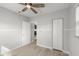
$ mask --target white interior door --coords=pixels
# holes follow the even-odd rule
[[[53,48],[58,49],[57,43],[58,45],[57,38],[58,40],[57,29],[57,21],[55,20],[53,20]]]
[[[22,26],[22,45],[25,45],[30,43],[31,41],[31,24],[27,22],[23,21]]]
[[[62,38],[62,19],[56,19],[58,20],[53,20],[53,48],[55,49],[62,50],[62,46],[63,48],[62,43],[63,39]]]

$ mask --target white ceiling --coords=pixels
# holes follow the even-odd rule
[[[27,11],[22,13],[22,15],[29,17],[33,17],[43,14],[45,14],[57,11],[62,9],[67,8],[71,6],[71,3],[45,3],[45,7],[43,8],[39,8],[35,9],[38,11],[38,14],[34,14],[31,10],[28,9]],[[8,9],[12,11],[17,12],[23,9],[24,7],[24,6],[17,3],[0,3],[0,6],[4,8]]]

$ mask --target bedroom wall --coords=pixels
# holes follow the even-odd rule
[[[19,46],[21,43],[21,37],[22,39],[21,35],[22,23],[22,21],[24,21],[29,22],[29,18],[22,16],[10,11],[11,10],[8,10],[4,8],[0,7],[0,46],[2,46],[6,47],[10,49],[12,49]]]
[[[64,29],[63,27],[64,33],[63,31],[64,35],[63,33],[64,37],[63,42],[63,50],[68,51],[69,51],[69,30],[70,26],[69,22],[70,24],[69,17],[69,8],[65,9],[54,12],[47,14],[35,17],[31,18],[33,21],[32,22],[34,22],[34,21],[37,22],[37,30],[38,28],[37,33],[37,41],[38,39],[37,44],[40,46],[46,47],[51,49],[52,47],[52,36],[53,38],[52,31],[52,20],[54,19],[61,18],[65,21],[63,22],[64,24]]]
[[[79,45],[78,47],[79,43],[79,37],[76,36],[75,28],[76,24],[75,25],[76,21],[76,7],[79,6],[79,4],[74,4],[72,8],[70,10],[70,21],[71,31],[68,33],[70,33],[69,36],[70,37],[69,44],[69,50],[72,56],[79,56]]]

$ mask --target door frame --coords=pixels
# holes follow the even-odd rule
[[[53,18],[52,21],[52,50],[53,48],[53,20],[62,20],[62,52],[64,49],[64,18]]]

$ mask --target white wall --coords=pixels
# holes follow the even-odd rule
[[[0,47],[2,45],[6,47],[11,49],[16,47],[21,44],[21,36],[22,22],[23,20],[26,21],[30,20],[29,19],[23,16],[19,15],[18,15],[15,13],[8,10],[4,8],[1,8],[0,6]],[[18,40],[19,43],[17,43]]]
[[[75,31],[75,27],[76,23],[75,25],[76,21],[76,7],[79,6],[79,4],[76,4],[72,6],[74,7],[70,9],[70,21],[71,31],[69,33],[70,40],[69,43],[69,49],[71,53],[71,55],[75,56],[79,56],[79,45],[78,47],[79,43],[79,37],[76,36]]]
[[[38,36],[37,40],[38,38],[38,43],[36,44],[40,45],[45,46],[49,48],[52,48],[52,36],[53,38],[52,31],[52,20],[58,18],[63,18],[64,22],[64,34],[63,45],[63,49],[67,51],[69,51],[69,46],[68,48],[69,44],[68,46],[69,42],[69,33],[67,32],[70,32],[66,29],[68,29],[70,25],[68,24],[70,23],[69,18],[69,9],[63,9],[65,10],[61,10],[51,13],[50,13],[46,15],[42,15],[34,18],[33,16],[32,20],[34,20],[31,22],[35,21],[36,22],[37,20],[37,27],[38,31],[37,32]]]
[[[52,36],[51,38],[52,32],[51,34],[52,31],[51,30],[51,26],[52,22],[51,24],[52,20],[50,19],[57,18],[63,18],[64,20],[64,40],[63,44],[64,42],[63,47],[65,48],[62,48],[66,51],[70,52],[71,55],[75,56],[79,56],[79,45],[78,47],[79,43],[79,37],[77,37],[75,33],[75,29],[76,15],[76,7],[79,6],[79,4],[73,4],[73,7],[72,7],[68,9],[62,10],[52,13],[51,13],[47,15],[43,15],[38,17],[32,18],[35,22],[36,20],[38,24],[38,29],[42,29],[47,30],[45,29],[50,29],[49,31],[44,31],[44,33],[40,32],[41,33],[37,35],[40,37],[38,37],[38,41],[40,41],[39,45],[40,44],[43,44],[43,41],[45,43],[44,46],[48,46],[51,47],[52,46],[51,41],[52,43]],[[39,31],[37,32],[39,33]]]

